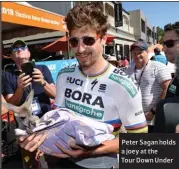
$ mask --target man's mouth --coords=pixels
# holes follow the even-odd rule
[[[80,54],[82,55],[77,55],[77,57],[84,58],[90,55],[88,54]]]

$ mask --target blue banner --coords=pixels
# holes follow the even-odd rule
[[[57,77],[58,74],[60,70],[68,66],[70,66],[77,63],[77,60],[75,59],[70,59],[66,60],[62,60],[46,61],[36,62],[36,65],[46,65],[49,69],[52,75],[52,77],[54,81],[54,83],[56,83]]]

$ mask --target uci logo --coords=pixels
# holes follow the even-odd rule
[[[82,86],[83,85],[83,81],[82,80],[70,77],[67,77],[66,83],[67,82],[68,83],[75,84],[79,86]]]

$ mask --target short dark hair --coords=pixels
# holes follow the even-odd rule
[[[160,50],[157,46],[154,50],[155,55],[159,55],[160,54]]]
[[[179,22],[178,21],[172,24],[170,23],[164,26],[164,30],[165,32],[173,30],[175,30],[176,33],[179,37]]]
[[[109,29],[109,25],[107,22],[107,15],[104,15],[103,9],[101,5],[98,3],[94,3],[94,2],[92,3],[78,5],[71,9],[65,18],[64,22],[65,21],[70,34],[72,30],[76,30],[75,29],[84,27],[84,29],[89,26],[95,30],[96,30],[96,33],[102,35],[102,36],[106,34],[108,27]]]

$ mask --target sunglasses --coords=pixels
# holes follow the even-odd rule
[[[100,39],[100,36],[97,36],[96,38],[88,36],[85,36],[81,38],[73,37],[69,38],[69,43],[72,48],[74,48],[78,46],[80,42],[81,39],[83,43],[83,44],[87,46],[91,46],[94,45],[94,44],[99,37]]]
[[[14,52],[16,52],[20,49],[24,51],[27,47],[28,46],[19,46],[21,47],[16,47],[11,50]]]
[[[179,40],[166,40],[168,41],[163,41],[163,45],[164,45],[168,48],[172,48],[175,44],[176,41],[179,41]]]

